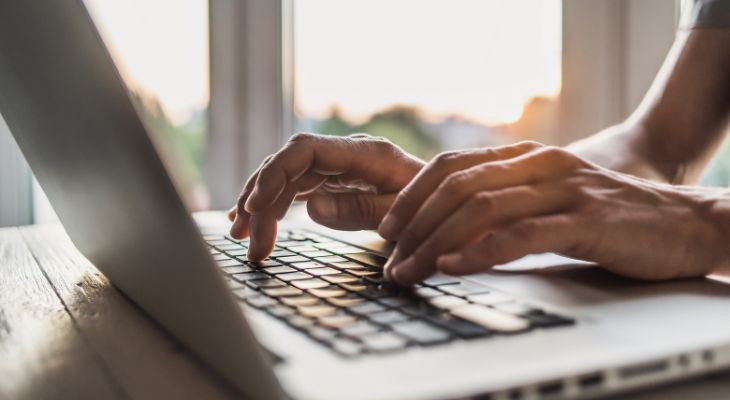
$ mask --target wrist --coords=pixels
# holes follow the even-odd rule
[[[730,273],[730,245],[727,240],[730,239],[730,189],[720,188],[702,188],[696,187],[694,191],[693,197],[695,201],[697,212],[701,217],[710,227],[713,233],[710,245],[710,249],[716,249],[718,256],[718,262],[712,272],[717,272]]]

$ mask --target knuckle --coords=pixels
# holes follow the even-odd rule
[[[461,170],[462,171],[457,171],[450,174],[445,178],[442,184],[442,189],[452,192],[452,191],[459,192],[465,189],[470,178],[470,174],[465,171]]]
[[[481,212],[488,212],[494,208],[494,197],[490,193],[486,192],[479,192],[472,197],[467,205],[470,210],[477,210]]]
[[[289,142],[293,144],[296,143],[307,142],[315,138],[316,138],[317,135],[312,133],[304,132],[297,132],[289,138]]]
[[[535,150],[546,146],[541,143],[536,141],[530,140],[524,140],[526,141],[521,141],[515,144],[515,147],[526,150]]]
[[[447,151],[438,154],[433,158],[432,164],[434,168],[439,169],[445,168],[452,164],[456,160],[462,156],[462,152],[458,151]]]

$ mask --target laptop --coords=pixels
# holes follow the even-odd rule
[[[0,110],[74,244],[124,293],[247,399],[316,399],[593,398],[706,373],[730,366],[730,288],[709,278],[650,284],[622,279],[588,264],[566,261],[554,255],[535,255],[490,273],[461,278],[437,275],[412,288],[396,288],[382,281],[381,269],[389,248],[371,232],[339,232],[289,219],[282,222],[276,249],[269,259],[257,265],[245,261],[246,241],[235,240],[208,226],[203,233],[185,208],[161,162],[98,33],[81,0],[49,1],[5,0],[0,7]]]

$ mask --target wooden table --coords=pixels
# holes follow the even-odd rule
[[[57,226],[31,226],[0,229],[0,399],[220,399],[237,397],[219,379],[201,365],[116,288],[74,248],[61,228]],[[621,397],[638,400],[673,399],[730,399],[730,374],[726,373]]]

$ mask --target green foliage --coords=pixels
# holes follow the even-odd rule
[[[439,151],[438,143],[423,125],[422,120],[416,109],[404,106],[395,106],[374,114],[365,122],[361,124],[352,124],[343,118],[338,108],[333,108],[329,117],[316,125],[314,130],[319,133],[331,135],[345,136],[354,133],[366,133],[376,136],[383,136],[413,154],[424,159],[429,159]]]

